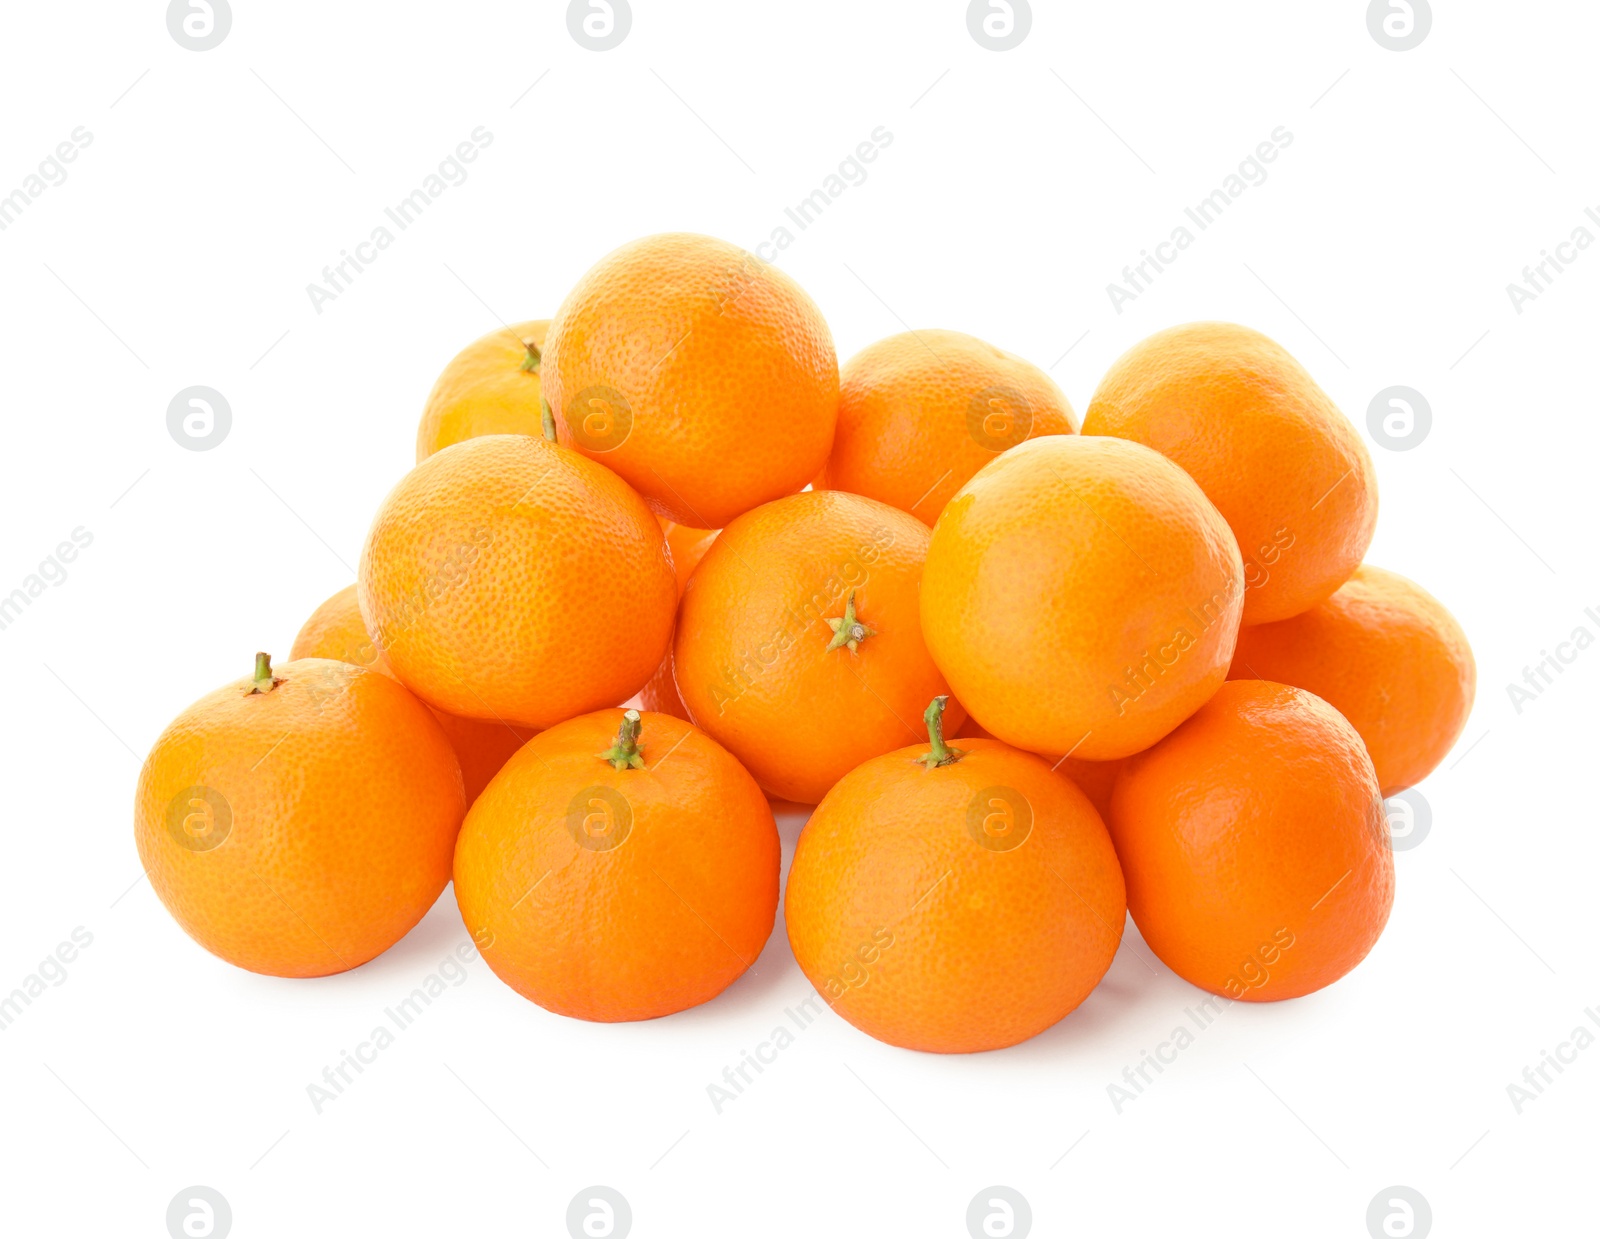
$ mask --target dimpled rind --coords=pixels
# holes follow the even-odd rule
[[[646,237],[617,249],[590,269],[566,298],[551,325],[541,371],[545,396],[557,417],[561,441],[605,463],[637,488],[654,510],[672,520],[709,530],[762,503],[801,490],[821,469],[832,441],[839,396],[838,366],[831,335],[819,309],[789,276],[736,246],[708,237],[682,233]]]
[[[1241,680],[1226,683],[1206,705],[1163,742],[1123,763],[1114,791],[1109,823],[1127,881],[1130,910],[1147,944],[1173,971],[1196,985],[1229,998],[1268,1001],[1301,996],[1336,982],[1367,956],[1387,922],[1394,895],[1394,867],[1384,807],[1372,764],[1355,729],[1328,703],[1300,689],[1267,681]]]
[[[363,549],[357,592],[363,619],[402,683],[446,713],[540,727],[629,698],[651,678],[668,646],[676,597],[675,576],[659,523],[636,493],[610,470],[562,447],[526,435],[494,435],[467,440],[432,455],[403,479],[383,502]]]
[[[453,871],[461,916],[492,970],[515,991],[557,1014],[605,1022],[655,1018],[706,1002],[741,976],[760,954],[773,928],[778,898],[780,843],[771,810],[757,785],[730,754],[697,728],[667,715],[642,712],[639,744],[646,768],[617,771],[599,756],[616,738],[623,711],[612,709],[578,717],[538,735],[510,760],[474,805],[460,834]]]
[[[739,758],[765,790],[784,799],[814,805],[838,779],[866,759],[917,740],[926,703],[950,690],[923,643],[917,593],[929,537],[927,526],[894,507],[842,491],[804,492],[773,501],[734,520],[711,545],[686,587],[675,638],[674,669],[677,688],[691,718]],[[852,592],[857,622],[872,630],[852,651],[846,644],[829,649],[836,636],[829,619],[842,620]],[[948,724],[953,731],[964,719],[960,706],[952,707]]]
[[[472,437],[505,433],[542,435],[543,414],[539,365],[527,366],[531,348],[542,351],[550,321],[532,320],[499,329],[476,340],[454,357],[437,379],[425,405],[417,434],[416,459],[418,463],[442,448]]]
[[[449,742],[428,708],[391,678],[342,662],[308,657],[274,668],[280,682],[267,693],[251,693],[252,679],[239,680],[200,699],[164,729],[140,772],[134,827],[141,861],[156,893],[183,929],[206,949],[243,969],[284,977],[321,976],[354,968],[392,946],[422,918],[448,882],[455,838],[465,807],[461,775]],[[193,788],[212,789],[226,806],[226,832],[214,847],[183,846],[178,828]]]
[[[387,659],[368,635],[360,615],[354,583],[325,600],[308,619],[295,638],[289,658],[329,658],[366,667],[394,678]],[[461,768],[468,804],[473,801],[504,762],[534,731],[528,727],[516,728],[502,721],[465,718],[434,709],[434,715],[453,747]]]
[[[1371,541],[1377,518],[1377,481],[1370,455],[1352,424],[1290,353],[1261,333],[1230,323],[1200,322],[1164,330],[1133,346],[1112,365],[1093,395],[1082,426],[1085,435],[1112,435],[1144,443],[1176,461],[1192,476],[1234,531],[1246,570],[1245,625],[1273,621],[1299,613],[1332,593],[1359,566]]]
[[[876,1039],[911,1049],[953,1054],[1003,1048],[1043,1032],[1077,1007],[1107,972],[1120,942],[1126,907],[1122,873],[1102,820],[1082,792],[1038,758],[992,740],[960,741],[965,757],[932,770],[917,761],[928,745],[913,746],[869,760],[841,780],[817,807],[801,834],[788,879],[784,913],[791,946],[802,971],[838,1014]],[[1008,829],[1022,838],[1009,847]],[[986,836],[984,822],[1001,824]]]
[[[924,329],[878,340],[851,357],[842,368],[839,415],[825,477],[826,486],[872,497],[910,513],[931,526],[952,495],[1000,452],[1028,438],[1076,432],[1076,419],[1068,400],[1048,374],[1026,361],[965,333]]]
[[[994,737],[1037,753],[1094,760],[1118,759],[1150,746],[1196,710],[1226,678],[1242,607],[1243,567],[1229,528],[1193,481],[1171,461],[1142,445],[1115,438],[1057,435],[1024,442],[979,471],[949,503],[933,530],[922,582],[921,613],[927,647],[961,703]]]
[[[1267,679],[1292,684],[1318,695],[1338,709],[1363,737],[1385,798],[1416,783],[1428,775],[1452,748],[1465,726],[1475,696],[1475,662],[1466,635],[1449,611],[1424,589],[1399,574],[1364,564],[1330,597],[1294,618],[1242,629],[1229,678]]]

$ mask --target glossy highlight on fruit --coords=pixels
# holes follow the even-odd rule
[[[1235,653],[1230,678],[1270,679],[1312,691],[1338,709],[1363,737],[1385,797],[1419,782],[1438,765],[1461,734],[1475,695],[1476,667],[1465,633],[1448,610],[1421,587],[1398,574],[1364,564],[1329,598],[1291,619],[1244,629]]]
[[[1123,763],[1114,792],[1109,824],[1127,882],[1129,909],[1148,947],[1175,972],[1199,987],[1235,1000],[1268,1001],[1302,996],[1333,984],[1366,957],[1386,924],[1394,896],[1394,866],[1383,802],[1371,761],[1354,728],[1328,703],[1298,688],[1259,680],[1228,681],[1191,719],[1160,743]]]

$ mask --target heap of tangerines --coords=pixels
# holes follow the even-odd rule
[[[452,360],[427,400],[415,466],[379,506],[354,583],[316,609],[280,666],[259,654],[254,672],[186,709],[156,742],[137,787],[137,847],[155,889],[184,929],[220,958],[264,974],[313,977],[359,966],[398,941],[453,881],[463,921],[495,974],[543,1008],[592,1021],[650,1019],[710,1000],[754,963],[776,920],[781,850],[771,800],[815,805],[794,852],[784,910],[797,963],[841,1016],[884,1042],[942,1052],[1001,1048],[1037,1034],[1077,1007],[1109,968],[1129,910],[1151,951],[1189,982],[1232,999],[1289,999],[1331,984],[1368,954],[1389,916],[1395,877],[1382,799],[1426,776],[1458,737],[1474,693],[1474,664],[1462,630],[1438,602],[1407,579],[1362,563],[1377,518],[1374,468],[1351,424],[1286,350],[1246,327],[1202,322],[1153,335],[1116,361],[1079,421],[1055,382],[1030,363],[956,331],[909,332],[866,347],[840,369],[824,318],[792,279],[734,246],[697,235],[661,235],[623,246],[588,272],[551,319],[494,331]]]

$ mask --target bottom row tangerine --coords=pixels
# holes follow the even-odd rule
[[[320,976],[357,966],[391,946],[421,918],[453,873],[460,912],[490,968],[517,992],[555,1013],[596,1021],[648,1020],[711,1000],[753,965],[772,934],[779,896],[781,846],[770,804],[751,774],[711,736],[670,714],[607,709],[541,731],[513,755],[466,812],[460,771],[436,716],[387,676],[332,659],[304,658],[274,670],[262,654],[255,675],[203,698],[162,733],[141,775],[137,815],[140,856],[160,898],[200,944],[241,967],[279,976]],[[1005,1048],[1038,1034],[1079,1006],[1112,965],[1129,911],[1149,948],[1181,978],[1230,999],[1273,1000],[1311,993],[1342,977],[1370,952],[1389,916],[1395,877],[1378,779],[1359,734],[1332,706],[1307,691],[1262,679],[1231,680],[1175,731],[1138,756],[1092,766],[1097,804],[1047,760],[983,736],[946,743],[943,695],[924,714],[929,740],[870,759],[841,778],[816,806],[797,843],[784,904],[789,940],[802,971],[841,1016],[876,1039],[935,1053]]]
[[[1005,1048],[1044,1031],[1080,1005],[1112,965],[1129,910],[1151,950],[1184,979],[1229,999],[1270,1000],[1305,995],[1342,977],[1370,951],[1389,916],[1394,877],[1378,782],[1358,734],[1332,707],[1305,691],[1263,680],[1233,681],[1165,740],[1119,767],[1106,822],[1079,787],[1039,757],[985,737],[946,743],[941,697],[925,713],[929,742],[872,758],[839,781],[815,809],[797,844],[784,901],[788,936],[799,967],[839,1015],[874,1038],[909,1049],[953,1053]],[[609,709],[556,726],[527,744],[470,810],[457,847],[454,876],[461,912],[493,971],[521,994],[557,1013],[603,1021],[644,1019],[681,1010],[716,996],[756,961],[774,924],[780,849],[770,807],[752,778],[705,733],[671,716]]]

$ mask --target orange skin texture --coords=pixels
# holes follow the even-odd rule
[[[1239,551],[1221,516],[1182,469],[1149,448],[1120,439],[1058,434],[1022,443],[980,470],[947,505],[932,533],[922,585],[921,616],[928,649],[961,703],[996,738],[1033,752],[1096,761],[1115,760],[1149,747],[1195,711],[1225,679],[1235,642],[1244,591]]]
[[[463,919],[493,971],[521,995],[558,1014],[604,1022],[650,1019],[686,1009],[716,996],[754,963],[772,931],[778,899],[780,841],[768,802],[738,762],[704,733],[671,716],[642,712],[640,749],[647,768],[617,771],[599,755],[615,741],[623,711],[614,708],[582,716],[540,733],[511,759],[471,809],[460,835],[455,857],[455,888]],[[578,844],[580,835],[594,842],[622,841],[602,851]]]
[[[354,583],[322,602],[301,628],[290,651],[290,659],[327,658],[362,666],[396,679],[386,657],[371,640],[361,620]],[[461,768],[468,805],[473,801],[511,754],[534,733],[531,728],[517,729],[499,721],[468,718],[432,710],[455,751]]]
[[[688,580],[719,531],[698,529],[663,520],[662,525],[677,576],[678,596],[680,601]],[[640,690],[639,697],[642,709],[668,714],[685,721],[690,721],[690,716],[678,693],[674,678],[672,654],[670,648],[651,680]]]
[[[1056,1023],[1082,1002],[1109,968],[1121,939],[1126,907],[1123,876],[1102,820],[1082,792],[1039,758],[992,740],[963,741],[961,759],[930,771],[916,760],[930,748],[925,742],[874,758],[844,777],[819,804],[800,835],[788,879],[784,914],[790,942],[801,969],[838,1014],[874,1038],[905,1048],[942,1053],[978,1052],[1018,1044]],[[1006,851],[992,845],[1020,836],[1023,841]],[[995,797],[1004,788],[1021,800]]]
[[[1052,768],[1072,781],[1089,799],[1104,820],[1110,812],[1111,796],[1122,761],[1087,761],[1074,756],[1065,756],[1052,762]],[[973,738],[994,739],[975,718],[969,717],[957,733],[958,738]]]
[[[1433,596],[1403,576],[1365,564],[1331,596],[1300,615],[1275,623],[1250,627],[1242,631],[1229,678],[1267,679],[1300,687],[1319,696],[1339,710],[1363,738],[1385,798],[1420,781],[1438,765],[1462,733],[1475,696],[1476,665],[1465,634],[1452,615]]]
[[[863,761],[916,740],[923,710],[931,698],[949,691],[924,644],[916,601],[929,534],[921,522],[897,509],[857,495],[827,491],[803,493],[774,501],[740,517],[721,532],[690,579],[680,609],[674,652],[676,686],[693,720],[732,752],[770,794],[789,801],[815,805],[835,782]],[[852,651],[846,646],[829,649],[835,633],[826,620],[842,618],[850,591],[855,590],[857,621],[875,630]],[[947,724],[954,729],[962,721],[958,708]]]
[[[417,462],[458,441],[489,434],[543,435],[541,387],[538,367],[523,369],[531,353],[542,351],[550,320],[533,320],[498,329],[476,340],[456,355],[441,373],[428,397],[418,430],[416,452]]]
[[[713,530],[759,504],[800,490],[817,474],[830,449],[838,403],[838,369],[831,335],[816,304],[787,275],[737,247],[709,237],[678,233],[646,237],[619,248],[595,265],[566,297],[550,327],[541,374],[545,397],[556,414],[561,441],[603,462],[636,487],[655,511],[669,520]]]
[[[450,879],[452,851],[466,805],[461,776],[449,742],[428,709],[394,679],[342,662],[316,658],[291,661],[273,670],[279,681],[269,692],[252,693],[253,679],[244,678],[207,695],[182,712],[159,736],[141,770],[136,794],[135,833],[140,859],[154,890],[185,932],[218,957],[253,972],[285,977],[312,977],[341,972],[371,960],[403,937],[431,907]],[[223,834],[223,812],[211,809],[209,827],[221,836],[216,845],[192,850],[176,841],[187,813],[208,811],[182,794],[197,785],[219,793],[231,818]],[[207,841],[199,818],[187,836]]]
[[[1076,433],[1076,419],[1068,400],[1049,375],[1031,363],[966,334],[944,330],[920,330],[886,338],[866,347],[845,363],[841,375],[839,411],[833,446],[824,474],[825,488],[854,492],[891,504],[931,525],[948,500],[982,467],[999,453],[1031,437]]]
[[[1306,995],[1337,981],[1367,956],[1387,921],[1394,895],[1393,859],[1378,780],[1357,732],[1332,706],[1304,690],[1265,681],[1230,681],[1186,723],[1155,747],[1125,762],[1115,788],[1109,825],[1127,878],[1129,909],[1148,946],[1172,970],[1196,986],[1233,999],[1269,1001]]]
[[[1091,399],[1082,428],[1084,435],[1112,435],[1141,442],[1169,456],[1189,473],[1224,516],[1235,535],[1246,567],[1245,625],[1270,622],[1298,614],[1330,595],[1358,567],[1373,537],[1378,507],[1376,477],[1368,451],[1348,419],[1287,351],[1262,334],[1232,323],[1199,322],[1162,331],[1135,345],[1112,365]]]
[[[677,587],[660,525],[636,493],[606,468],[542,438],[495,434],[464,441],[431,456],[400,481],[382,504],[364,546],[357,580],[361,617],[401,681],[434,707],[449,713],[538,728],[629,698],[649,680],[669,645]]]

